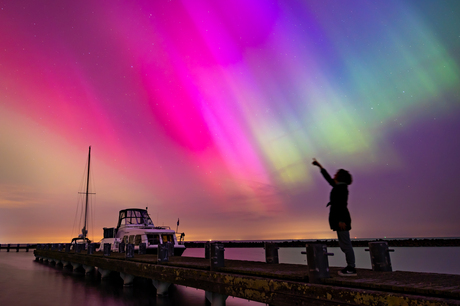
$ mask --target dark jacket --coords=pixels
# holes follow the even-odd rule
[[[329,220],[330,228],[335,231],[341,230],[339,226],[339,222],[344,222],[347,226],[346,230],[351,230],[351,219],[350,214],[347,207],[348,195],[348,185],[344,183],[336,183],[331,177],[325,169],[321,169],[321,173],[329,184],[333,187],[330,194],[330,202],[326,205],[330,207]]]

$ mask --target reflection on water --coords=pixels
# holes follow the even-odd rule
[[[154,305],[163,306],[184,305],[201,306],[206,304],[204,291],[182,286],[171,286],[169,297],[156,296],[156,291],[150,280],[136,278],[133,287],[123,287],[123,281],[116,277],[105,280],[101,280],[96,273],[92,275],[85,275],[81,273],[75,273],[70,270],[34,261],[33,252],[23,252],[0,252],[0,305],[30,305],[37,306],[62,305],[77,306],[87,305],[122,306],[135,305]],[[229,297],[227,301],[227,306],[238,306],[245,305],[252,306],[265,304]]]
[[[97,274],[88,276],[50,265],[34,261],[33,252],[8,252],[2,251],[0,255],[0,305],[71,305],[104,305],[108,306],[129,305],[156,305],[161,306],[184,305],[198,306],[206,305],[205,295],[202,290],[181,286],[172,286],[169,297],[157,297],[155,289],[150,280],[136,279],[133,287],[124,288],[121,278],[115,278],[101,281]],[[406,271],[460,274],[460,247],[420,247],[406,248],[398,247],[391,255],[393,270],[402,270]],[[227,248],[224,253],[226,259],[233,259],[257,261],[265,261],[264,248]],[[305,248],[280,248],[279,253],[279,259],[281,263],[306,264],[305,255],[300,254]],[[365,248],[355,248],[356,259],[358,268],[371,268],[369,253],[364,251]],[[336,255],[329,257],[330,266],[345,266],[344,254],[338,248],[327,248]],[[265,304],[229,297],[226,304],[230,306],[240,306],[244,305],[253,306]],[[183,256],[204,257],[204,249],[187,249]]]

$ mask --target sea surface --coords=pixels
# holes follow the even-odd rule
[[[133,287],[125,288],[121,279],[114,278],[102,281],[94,275],[88,276],[68,270],[35,261],[34,252],[0,250],[0,305],[38,306],[59,305],[102,305],[106,306],[131,305],[159,305],[163,306],[182,305],[201,306],[206,304],[204,291],[188,287],[174,285],[170,289],[170,295],[166,297],[157,297],[153,286],[149,280],[136,279]],[[393,270],[455,274],[460,274],[460,247],[394,247],[395,252],[391,253],[391,259]],[[259,261],[265,261],[264,248],[227,248],[224,253],[226,259],[233,259]],[[300,254],[305,248],[280,248],[279,253],[279,261],[285,263],[306,264],[305,255]],[[365,248],[354,248],[358,268],[371,268],[369,253],[364,251]],[[339,248],[328,248],[328,251],[336,255],[329,257],[329,266],[345,266],[345,259]],[[246,305],[250,306],[265,305],[260,303],[232,297],[227,297],[226,306],[237,306]],[[184,256],[199,257],[204,257],[204,248],[190,248],[185,251]]]

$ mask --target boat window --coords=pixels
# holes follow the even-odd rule
[[[151,245],[158,245],[160,242],[159,235],[155,234],[147,234],[148,242]]]
[[[126,225],[142,225],[153,226],[153,223],[148,214],[146,210],[136,209],[131,210],[121,211],[119,217],[119,221],[118,226],[119,228],[123,222]]]
[[[126,218],[126,213],[123,211],[121,211],[119,215],[119,221],[117,227],[119,228],[122,222],[122,220]]]
[[[139,245],[142,241],[142,236],[140,235],[136,235],[135,238],[134,243],[136,246]]]
[[[134,243],[134,240],[135,236],[134,235],[130,235],[129,238],[129,243],[132,244]]]
[[[172,235],[163,234],[162,237],[162,239],[163,243],[170,242],[174,243],[174,240]]]

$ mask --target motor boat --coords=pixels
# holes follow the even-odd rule
[[[147,254],[158,254],[158,245],[166,243],[171,243],[174,248],[174,256],[181,256],[185,250],[184,240],[185,234],[181,233],[179,240],[177,240],[176,231],[172,230],[169,226],[155,226],[152,221],[146,209],[130,208],[121,210],[120,209],[117,227],[107,228],[103,228],[104,237],[100,242],[99,250],[102,251],[105,243],[111,244],[111,250],[117,252],[119,248],[119,244],[123,242],[126,244],[133,244],[135,252],[138,251],[141,243],[145,243]]]

